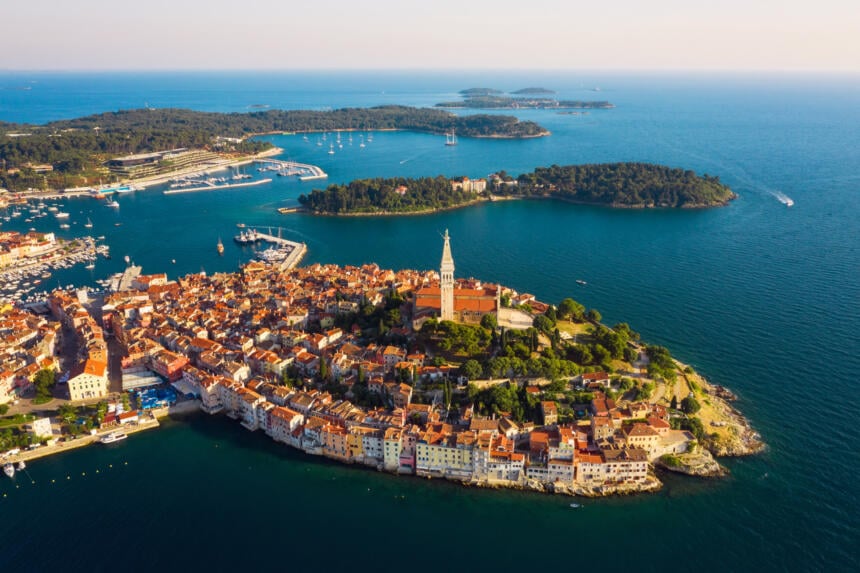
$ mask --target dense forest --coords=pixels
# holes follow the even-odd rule
[[[724,205],[737,196],[720,182],[718,177],[700,176],[691,171],[644,163],[614,163],[604,164],[540,167],[533,172],[521,175],[515,180],[502,171],[491,189],[492,194],[500,196],[546,197],[618,207],[700,207]],[[488,196],[452,189],[451,179],[441,176],[416,179],[405,178],[356,180],[345,185],[332,185],[324,190],[315,190],[299,197],[300,204],[313,213],[323,214],[376,213],[405,213],[456,207]]]
[[[326,111],[297,110],[293,111],[269,110],[246,113],[220,113],[173,109],[143,109],[104,113],[71,120],[58,121],[39,126],[30,125],[0,124],[0,187],[16,190],[29,188],[75,186],[88,176],[98,176],[102,162],[112,156],[183,147],[215,149],[217,137],[241,138],[260,133],[341,130],[403,129],[441,134],[453,130],[463,137],[533,137],[548,133],[540,125],[509,116],[489,115],[458,116],[442,110],[392,106],[369,108],[349,108]],[[258,141],[226,142],[222,140],[216,144],[219,151],[255,152],[271,145]],[[54,171],[45,175],[35,173],[27,167],[31,164],[52,164]],[[7,133],[20,134],[12,138]],[[10,174],[9,169],[21,171]]]
[[[442,176],[413,179],[409,178],[369,179],[356,180],[344,185],[330,185],[326,190],[314,190],[308,195],[300,195],[299,200],[300,204],[310,211],[319,214],[380,213],[405,213],[454,207],[476,199],[475,194],[459,190],[453,190],[449,179]]]
[[[542,167],[536,168],[534,172],[520,175],[516,185],[500,185],[493,191],[501,195],[533,196],[546,196],[581,202],[614,206],[643,207],[699,207],[723,205],[737,196],[716,177],[706,175],[698,176],[693,171],[646,163],[611,163]]]

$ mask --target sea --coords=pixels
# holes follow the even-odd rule
[[[231,241],[241,222],[308,244],[307,262],[427,269],[438,267],[444,229],[450,230],[457,275],[498,282],[555,304],[568,295],[601,312],[606,323],[627,322],[649,342],[665,345],[680,359],[739,395],[738,406],[769,446],[760,456],[722,460],[732,473],[726,479],[704,480],[666,474],[660,493],[589,500],[572,510],[567,498],[520,492],[471,489],[436,480],[396,477],[305,456],[223,418],[189,416],[107,447],[93,447],[34,461],[13,480],[0,480],[0,566],[5,571],[235,569],[426,571],[554,570],[857,571],[859,560],[860,391],[860,75],[774,73],[602,73],[590,71],[352,72],[88,73],[0,72],[0,121],[35,123],[149,105],[235,113],[270,108],[317,109],[394,104],[429,106],[457,98],[459,89],[484,86],[508,91],[536,85],[556,90],[560,99],[608,99],[616,108],[566,116],[547,110],[516,110],[517,117],[538,122],[553,132],[549,137],[518,141],[459,138],[459,146],[446,148],[444,136],[405,132],[345,132],[324,134],[267,136],[289,159],[322,166],[333,183],[365,177],[444,175],[478,177],[503,169],[515,175],[545,165],[624,161],[656,162],[718,176],[740,196],[729,207],[701,210],[622,210],[537,200],[501,202],[424,216],[343,219],[276,212],[325,182],[276,177],[266,186],[164,196],[164,186],[118,196],[119,210],[85,198],[61,201],[72,228],[63,232],[53,218],[3,222],[2,229],[54,231],[60,236],[103,235],[113,258],[57,272],[44,286],[89,285],[125,267],[125,255],[147,273],[165,272],[172,278],[188,273],[233,271],[255,254]],[[222,257],[215,250],[220,238],[227,249]],[[272,175],[243,168],[255,178]]]

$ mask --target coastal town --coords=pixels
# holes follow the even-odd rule
[[[154,410],[196,410],[233,419],[246,429],[310,454],[399,474],[454,480],[474,486],[515,488],[589,496],[657,490],[661,485],[654,466],[697,475],[720,475],[724,471],[707,450],[721,444],[724,453],[740,455],[760,450],[762,443],[729,402],[734,397],[671,360],[664,348],[642,345],[625,324],[609,329],[569,298],[556,307],[503,286],[456,278],[450,236],[445,232],[440,271],[386,270],[377,266],[289,265],[252,261],[234,273],[188,275],[171,281],[165,274],[130,273],[96,304],[83,291],[55,290],[40,314],[9,305],[2,309],[3,371],[0,380],[0,403],[14,402],[50,378],[68,399],[55,419],[20,415],[19,435],[6,435],[2,446],[19,445],[3,454],[6,469],[37,456],[32,451],[57,452],[69,432],[113,441],[155,418]],[[614,348],[598,365],[584,367],[557,356],[599,352],[597,339]],[[59,338],[75,351],[59,360]]]

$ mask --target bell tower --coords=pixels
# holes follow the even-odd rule
[[[444,243],[440,269],[440,289],[441,301],[440,316],[441,320],[454,320],[454,272],[455,268],[450,245],[450,238],[447,228],[444,235]]]

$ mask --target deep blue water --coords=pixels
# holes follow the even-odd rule
[[[726,462],[734,474],[720,483],[671,478],[659,495],[596,501],[572,515],[563,500],[504,492],[473,491],[417,480],[400,480],[302,458],[217,420],[200,420],[132,438],[111,451],[92,449],[30,464],[35,483],[0,481],[2,512],[36,524],[63,516],[95,514],[92,533],[69,524],[70,536],[35,556],[42,543],[16,534],[26,523],[4,519],[0,537],[16,549],[0,553],[17,570],[43,570],[64,562],[70,546],[80,546],[79,569],[107,541],[120,542],[144,564],[234,566],[255,562],[311,568],[324,555],[336,565],[400,564],[421,570],[461,564],[480,569],[541,564],[575,567],[584,559],[609,558],[609,569],[657,569],[681,562],[703,570],[852,570],[858,561],[858,391],[860,312],[860,76],[609,75],[592,73],[412,74],[374,73],[323,74],[0,74],[0,88],[32,87],[0,90],[0,121],[40,122],[127,107],[168,106],[239,112],[256,103],[293,109],[393,104],[432,105],[471,85],[512,89],[539,84],[557,90],[562,98],[609,99],[618,108],[576,117],[535,110],[517,113],[550,128],[552,137],[526,141],[461,140],[457,148],[446,148],[441,137],[410,133],[376,133],[367,148],[358,148],[358,134],[333,156],[300,136],[272,136],[288,157],[321,165],[335,182],[372,175],[482,175],[502,168],[517,174],[539,165],[624,160],[653,161],[718,175],[741,196],[728,208],[697,211],[627,211],[536,201],[497,203],[430,216],[377,219],[280,216],[273,210],[318,185],[277,179],[270,185],[243,190],[167,196],[154,189],[121,197],[118,213],[86,198],[67,202],[77,233],[88,215],[113,249],[114,259],[99,262],[92,274],[80,268],[58,273],[57,282],[83,284],[122,268],[125,253],[152,272],[228,271],[251,255],[230,242],[237,222],[284,227],[283,235],[309,243],[308,261],[432,269],[439,263],[439,231],[450,228],[458,276],[478,276],[554,301],[570,295],[599,310],[610,323],[622,320],[742,397],[738,404],[771,446],[762,456]],[[127,469],[49,487],[50,480],[102,468],[116,460],[129,461]],[[285,539],[298,550],[286,562],[267,550]],[[227,541],[260,549],[252,558],[240,550],[219,550]],[[795,199],[789,210],[773,196],[777,191]],[[56,223],[42,218],[33,227],[56,230]],[[218,236],[225,240],[225,257],[214,253]]]

